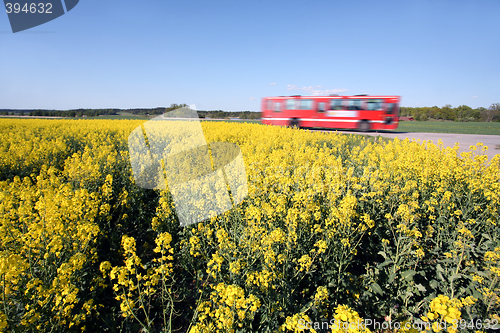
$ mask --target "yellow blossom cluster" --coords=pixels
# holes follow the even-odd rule
[[[3,281],[0,288],[3,298],[1,307],[8,319],[9,326],[18,320],[17,327],[25,329],[35,328],[42,330],[53,325],[60,325],[68,328],[85,320],[88,313],[82,307],[92,304],[92,300],[81,301],[79,296],[83,287],[81,277],[87,267],[96,261],[96,240],[100,230],[94,219],[99,217],[100,196],[83,189],[76,190],[69,184],[62,182],[55,169],[43,166],[35,179],[27,177],[21,180],[17,175],[11,182],[4,181],[0,182],[0,224],[1,236],[0,259],[0,276]],[[18,310],[21,305],[24,311]]]
[[[210,294],[210,300],[202,303],[198,306],[197,323],[190,331],[190,333],[233,332],[242,328],[245,321],[247,322],[254,317],[255,313],[261,305],[260,300],[255,295],[251,294],[246,297],[243,288],[235,285],[227,285],[223,283],[219,283]]]
[[[343,305],[339,305],[335,310],[334,320],[335,319],[332,330],[332,333],[369,333],[370,331],[363,323],[363,318],[360,317],[359,314],[348,306]]]
[[[454,298],[451,299],[447,296],[443,295],[439,295],[430,302],[430,311],[422,319],[426,322],[432,323],[432,329],[434,332],[438,332],[442,330],[441,326],[445,321],[447,324],[447,332],[454,333],[459,329],[458,324],[462,316],[460,309],[464,307],[471,306],[478,300],[470,296],[469,296],[461,300]]]
[[[108,274],[113,284],[113,289],[116,294],[116,300],[120,301],[121,316],[126,317],[135,317],[145,329],[149,330],[151,325],[147,308],[151,298],[159,289],[165,293],[170,293],[172,281],[172,272],[173,250],[171,246],[172,237],[168,232],[158,234],[155,240],[156,246],[153,251],[161,256],[158,258],[153,258],[150,269],[146,269],[136,252],[136,242],[134,238],[124,235],[122,238],[122,245],[124,252],[124,266],[113,266],[107,261],[100,263],[100,270],[105,278]],[[145,322],[139,321],[137,313],[139,311],[143,312],[146,318]]]

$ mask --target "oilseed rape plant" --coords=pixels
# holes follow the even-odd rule
[[[0,128],[0,332],[98,332],[376,332],[384,329],[357,325],[364,320],[407,323],[424,322],[423,330],[436,332],[489,331],[498,327],[500,304],[500,155],[488,161],[481,143],[457,157],[457,148],[444,148],[440,142],[386,141],[336,133],[321,133],[255,124],[201,122],[206,142],[232,143],[241,149],[248,187],[247,196],[225,212],[188,225],[181,225],[171,188],[145,189],[135,184],[127,138],[143,121],[113,120],[23,120],[1,119]],[[199,195],[188,203],[203,209],[210,201],[210,189],[200,187]],[[342,324],[325,328],[306,323],[333,322]],[[238,187],[225,186],[233,198]],[[182,168],[189,168],[188,155]]]

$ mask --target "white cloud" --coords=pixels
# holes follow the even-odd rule
[[[470,98],[474,99],[478,98],[478,96],[473,96]]]
[[[269,84],[270,86],[274,86],[278,84],[275,82]]]
[[[296,90],[300,90],[304,92],[306,94],[313,96],[324,96],[332,94],[340,94],[348,91],[348,89],[341,88],[331,89],[319,89],[323,87],[321,85],[313,86],[309,86],[300,88],[299,86],[295,85],[288,84],[287,86],[287,90],[289,91]]]
[[[258,98],[254,97],[250,97],[249,100],[252,101],[256,100]]]
[[[313,96],[324,96],[332,94],[338,94],[349,91],[347,90],[349,89],[318,89],[318,87],[314,87],[311,86],[307,87],[303,87],[302,90],[307,93]]]

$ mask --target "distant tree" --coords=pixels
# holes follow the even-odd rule
[[[485,121],[489,122],[493,121],[498,120],[500,119],[500,103],[492,103],[489,108],[484,110],[482,113],[482,116]]]
[[[472,109],[470,117],[471,121],[480,121],[481,116],[480,111],[476,108],[477,109]]]
[[[461,121],[467,121],[471,116],[472,118],[473,111],[474,110],[470,107],[466,105],[460,105],[460,106],[456,108],[457,113],[457,117],[456,120]]]
[[[261,117],[261,113],[259,112],[249,112],[248,118],[245,119],[260,119]]]
[[[482,113],[487,109],[483,107],[479,107],[475,109],[474,110],[474,117],[476,121],[482,121]]]
[[[452,108],[452,106],[448,104],[445,105],[445,106],[441,108],[441,112],[443,116],[443,119],[450,120],[455,120],[456,118],[456,110]]]
[[[434,106],[430,108],[429,114],[429,118],[438,119],[437,115],[440,114],[440,108],[436,106]]]

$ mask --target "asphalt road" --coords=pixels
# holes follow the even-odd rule
[[[455,143],[459,142],[459,153],[469,151],[469,147],[480,142],[489,148],[486,152],[490,161],[493,156],[500,153],[500,149],[495,149],[500,147],[500,135],[486,135],[464,134],[436,133],[421,133],[399,132],[386,132],[382,131],[376,132],[368,132],[346,131],[342,130],[337,132],[348,134],[356,134],[387,137],[393,139],[397,137],[402,141],[406,138],[418,140],[432,140],[434,144],[437,144],[438,140],[441,139],[445,147],[454,147]],[[326,131],[330,133],[334,131]]]

